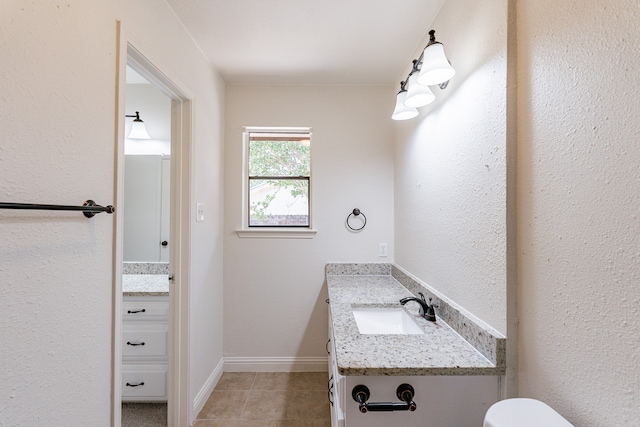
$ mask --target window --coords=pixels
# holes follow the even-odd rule
[[[245,202],[246,224],[249,229],[272,227],[287,228],[311,228],[310,209],[311,134],[310,128],[245,128],[246,174],[246,195]]]

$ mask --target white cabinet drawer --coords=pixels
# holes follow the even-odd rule
[[[124,324],[122,334],[122,354],[124,358],[135,357],[158,357],[167,358],[168,324]]]
[[[125,297],[123,301],[123,321],[129,321],[144,320],[148,321],[157,320],[168,320],[169,303],[168,298],[158,297]]]
[[[122,401],[162,401],[166,400],[167,384],[167,364],[149,365],[130,365],[124,364],[122,374]]]
[[[168,322],[169,314],[169,296],[123,296],[123,317],[121,342],[123,363],[121,388],[123,401],[167,401]]]

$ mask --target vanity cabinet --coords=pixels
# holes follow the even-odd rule
[[[329,338],[327,344],[329,381],[328,384],[328,395],[331,407],[331,427],[345,427],[345,418],[344,409],[345,403],[344,399],[346,395],[346,384],[345,377],[339,374],[335,354],[335,348],[332,330],[331,316],[329,312]]]
[[[168,323],[169,301],[168,296],[124,296],[123,303],[122,352],[122,401],[167,401],[168,339]]]
[[[414,376],[400,375],[340,375],[336,356],[332,320],[329,311],[329,340],[327,346],[329,365],[329,376],[328,393],[331,404],[331,427],[384,427],[400,425],[406,427],[465,427],[482,425],[485,413],[491,405],[499,400],[501,376],[491,375],[418,375]],[[365,385],[371,392],[368,402],[400,402],[396,394],[397,386],[407,383],[415,389],[414,401],[417,407],[415,411],[372,412],[360,413],[359,404],[352,398],[352,390],[358,385]]]

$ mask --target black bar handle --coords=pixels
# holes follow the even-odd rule
[[[139,310],[128,310],[127,312],[128,314],[145,313],[146,311],[146,309],[141,309]]]
[[[133,387],[144,386],[144,382],[141,382],[137,384],[131,384],[127,382],[126,385],[128,387]]]
[[[0,201],[0,209],[44,210],[69,211],[81,211],[86,217],[90,218],[94,216],[98,213],[104,212],[111,214],[115,212],[115,207],[111,205],[103,206],[98,205],[92,200],[86,200],[82,206],[59,205],[49,204],[10,203]]]
[[[127,345],[134,346],[144,346],[145,344],[145,342],[137,343],[127,342]]]
[[[375,412],[398,411],[410,411],[410,405],[405,402],[373,402],[371,403],[366,403],[364,404],[369,412]]]
[[[403,402],[367,402],[370,397],[370,392],[367,386],[363,385],[358,385],[353,388],[352,393],[352,397],[359,405],[359,410],[362,414],[369,412],[404,411],[414,412],[417,408],[417,404],[413,401],[414,394],[414,390],[412,386],[408,384],[402,384],[396,389],[396,394]]]

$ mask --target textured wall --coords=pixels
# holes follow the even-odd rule
[[[241,86],[229,85],[226,92],[225,177],[225,352],[225,356],[250,358],[263,357],[326,357],[327,312],[324,282],[324,265],[328,262],[385,262],[393,259],[393,172],[392,131],[389,118],[388,87],[313,86]],[[313,239],[263,239],[239,238],[234,231],[241,227],[242,185],[242,126],[312,126],[312,180],[313,226],[319,231]],[[368,218],[366,228],[357,234],[345,228],[345,218],[357,206]],[[378,245],[381,241],[389,244],[389,258],[378,258]]]
[[[0,211],[0,401],[0,425],[71,425],[75,419],[81,424],[107,425],[110,417],[112,264],[113,216],[102,213],[89,220],[78,212]],[[2,84],[0,100],[0,194],[3,201],[77,205],[90,198],[101,204],[113,203],[114,150],[115,22],[104,18],[113,15],[107,3],[77,1],[73,2],[30,2],[8,1],[0,4],[0,73]],[[97,34],[89,40],[85,34]]]
[[[208,326],[192,325],[192,398],[222,358],[222,265],[221,242],[222,166],[221,119],[224,86],[168,7],[162,0],[118,1],[114,2],[77,0],[37,2],[0,1],[0,130],[0,193],[2,201],[79,204],[90,197],[102,205],[115,202],[115,180],[117,19],[121,19],[136,40],[146,47],[160,67],[190,86],[202,99],[195,105],[194,148],[198,156],[192,168],[196,180],[207,183],[193,187],[194,196],[211,208],[206,221],[193,227],[193,252],[199,257],[192,270],[192,317],[204,321]],[[1,210],[0,215],[0,415],[0,425],[83,425],[110,426],[111,392],[114,217],[103,213],[89,220],[79,213],[13,211]]]
[[[640,124],[638,120],[640,84],[638,73],[640,58],[637,41],[640,36],[640,4],[636,1],[578,1],[527,0],[518,2],[517,14],[518,60],[518,197],[519,365],[520,395],[546,400],[577,426],[635,426],[640,425],[640,217]]]
[[[396,124],[395,185],[395,222],[396,262],[410,272],[501,332],[506,333],[506,98],[507,1],[493,0],[489,2],[471,2],[464,0],[447,0],[431,27],[436,30],[436,38],[443,43],[449,59],[457,72],[446,90],[434,89],[437,99],[435,103],[422,108],[419,117]],[[393,99],[391,94],[386,101],[391,108]]]

